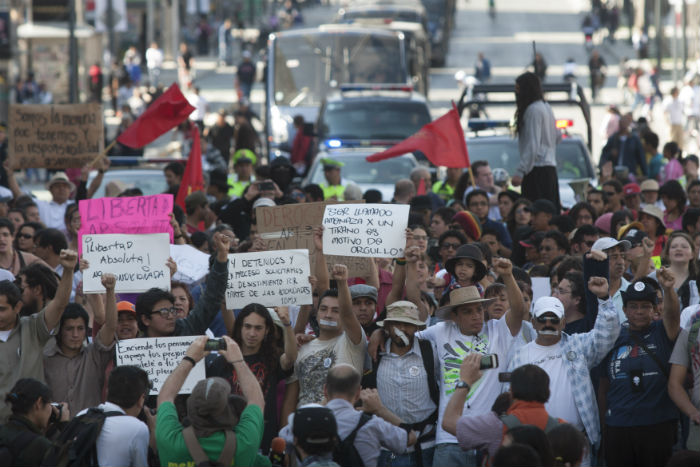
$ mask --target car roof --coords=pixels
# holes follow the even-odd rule
[[[271,39],[286,37],[292,37],[310,35],[315,35],[321,33],[358,34],[366,34],[370,33],[382,36],[393,37],[400,37],[400,32],[388,30],[389,29],[374,28],[349,24],[338,23],[336,24],[326,24],[313,28],[292,29],[288,30],[275,32],[270,34]]]

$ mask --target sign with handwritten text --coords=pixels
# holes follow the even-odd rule
[[[103,151],[104,141],[104,126],[101,106],[97,104],[41,105],[11,105],[9,113],[8,150],[13,169],[39,167],[51,169],[79,168],[92,161]]]
[[[101,276],[105,273],[113,273],[117,278],[115,291],[118,293],[133,292],[144,292],[153,287],[170,290],[170,273],[167,263],[169,255],[169,243],[167,233],[157,234],[131,235],[111,234],[86,235],[82,237],[83,258],[89,262],[89,268],[83,271],[83,289],[85,293],[104,293],[105,290],[101,283]]]
[[[206,254],[190,245],[180,245],[170,244],[170,255],[177,265],[177,270],[172,279],[176,281],[180,281],[189,285],[197,282],[204,278],[209,270],[209,261],[210,255]]]
[[[82,245],[81,239],[83,235],[92,234],[128,234],[169,233],[171,241],[173,233],[169,216],[173,209],[173,194],[161,194],[157,195],[113,198],[106,197],[79,201],[79,209],[81,217],[81,227],[78,233],[78,245]]]
[[[197,336],[179,336],[175,337],[141,338],[118,341],[116,345],[116,366],[131,365],[139,367],[148,373],[149,379],[153,384],[150,394],[157,395],[166,379],[182,360],[188,348]],[[180,390],[179,394],[190,394],[198,381],[206,378],[204,360],[202,359],[193,367]]]
[[[259,303],[265,306],[280,306],[312,304],[312,291],[308,278],[310,274],[309,255],[308,250],[280,250],[249,253],[229,254],[228,278],[226,294],[226,305],[228,309],[239,309],[250,303]]]
[[[403,258],[406,241],[405,232],[408,223],[409,205],[384,204],[358,205],[337,204],[326,206],[323,218],[324,233],[323,238],[323,251],[328,254],[351,256],[389,258]]]

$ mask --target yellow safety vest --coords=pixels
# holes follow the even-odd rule
[[[452,199],[455,189],[448,184],[444,181],[438,181],[433,184],[432,188],[432,192],[438,195],[442,199],[446,201]]]
[[[228,181],[231,186],[228,192],[228,196],[235,197],[241,197],[246,189],[251,183],[251,181],[238,181],[235,173],[228,176]]]
[[[320,186],[323,191],[324,196],[324,200],[327,200],[335,196],[338,201],[344,201],[344,193],[345,187],[341,185],[334,185],[330,186],[325,183],[321,183]]]

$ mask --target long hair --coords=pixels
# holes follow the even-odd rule
[[[690,247],[692,253],[692,257],[688,265],[689,278],[694,280],[698,275],[698,271],[697,250],[691,236],[684,232],[680,231],[674,231],[669,236],[663,248],[661,256],[664,261],[668,263],[670,258],[669,255],[671,244],[673,240],[680,237],[686,241]]]
[[[523,117],[529,105],[536,101],[544,99],[540,80],[538,76],[531,72],[525,72],[516,78],[516,84],[519,89],[516,95],[516,111],[515,115],[516,129],[516,134],[520,133],[524,125]]]
[[[278,334],[276,326],[266,307],[258,303],[252,303],[245,306],[236,318],[232,332],[232,339],[242,346],[242,328],[245,318],[252,314],[256,314],[264,319],[267,333],[263,340],[259,351],[261,358],[268,370],[268,375],[276,369],[279,364],[279,360],[281,353],[278,343]]]

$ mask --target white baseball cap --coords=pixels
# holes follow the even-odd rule
[[[611,237],[602,237],[595,241],[595,242],[591,248],[592,250],[603,251],[621,245],[626,252],[631,247],[631,243],[627,240],[621,240],[619,241]]]
[[[561,319],[564,315],[564,309],[563,305],[560,300],[554,297],[547,296],[545,297],[541,297],[537,299],[534,305],[533,316],[536,318],[544,314],[549,312],[554,313],[557,317]]]

